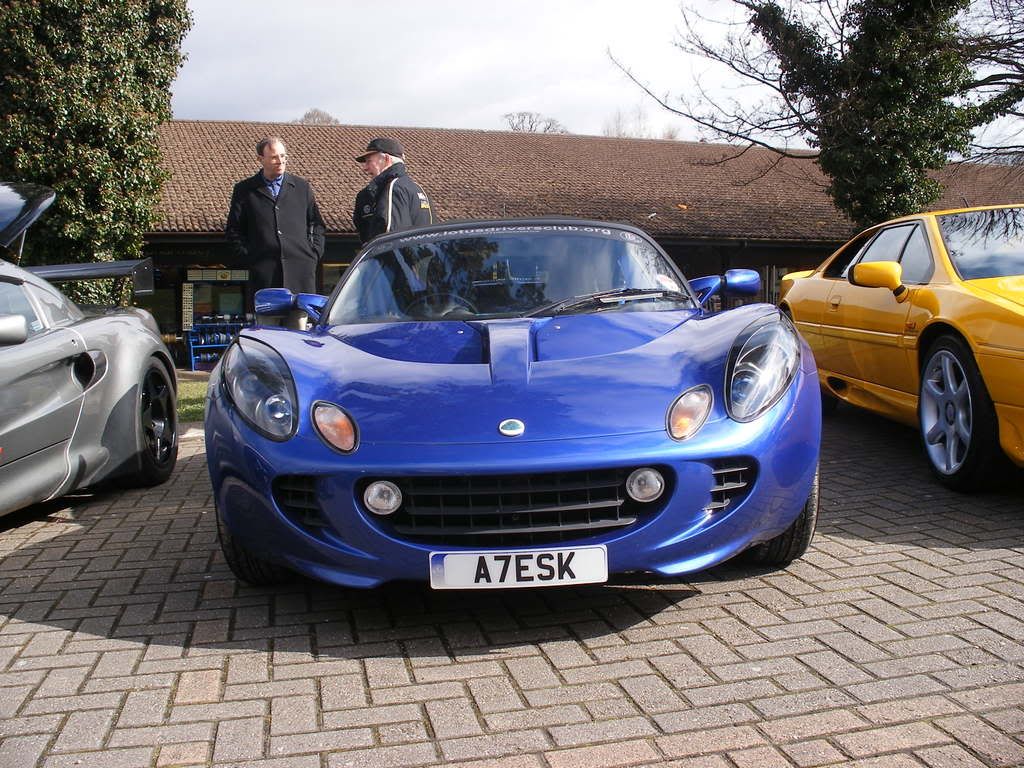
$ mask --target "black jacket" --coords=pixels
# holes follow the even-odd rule
[[[404,163],[396,163],[380,173],[363,189],[357,194],[353,216],[353,222],[364,244],[380,234],[408,229],[418,226],[433,223],[431,203],[425,192],[406,172]]]
[[[239,266],[249,269],[253,290],[269,287],[284,287],[296,292],[316,292],[316,266],[323,253],[325,227],[310,185],[302,178],[286,172],[276,201],[267,190],[261,171],[237,183],[233,190],[225,233],[239,261]]]

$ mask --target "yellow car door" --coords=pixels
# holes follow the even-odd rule
[[[870,388],[887,388],[906,393],[916,391],[917,380],[913,352],[909,344],[907,323],[912,301],[898,302],[892,292],[886,289],[856,286],[845,280],[836,280],[829,294],[822,327],[823,331],[833,337],[834,352],[831,358],[831,368],[837,374],[862,382]],[[899,262],[909,241],[923,235],[918,224],[911,222],[881,229],[871,241],[855,264],[883,261]]]

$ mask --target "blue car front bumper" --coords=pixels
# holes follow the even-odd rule
[[[512,440],[482,444],[362,444],[352,455],[341,455],[323,444],[304,415],[296,436],[283,444],[267,440],[250,429],[219,390],[215,376],[207,406],[206,429],[207,458],[218,512],[235,541],[255,555],[312,577],[345,586],[370,587],[393,580],[429,581],[430,552],[487,549],[442,539],[425,542],[399,534],[364,508],[360,491],[368,479],[426,477],[523,475],[651,466],[663,468],[670,480],[667,494],[652,504],[652,510],[627,527],[589,532],[558,542],[554,547],[605,545],[609,574],[643,571],[672,576],[706,569],[785,531],[802,512],[817,471],[821,426],[818,382],[811,360],[779,402],[757,420],[743,425],[724,417],[708,421],[697,435],[685,442],[672,441],[664,431],[581,439],[520,442]],[[747,467],[746,486],[731,496],[725,509],[714,509],[712,494],[716,474],[740,466]],[[281,485],[296,479],[307,491],[298,505],[311,508],[312,522],[281,504]],[[503,542],[495,551],[543,548],[535,543],[516,547]]]

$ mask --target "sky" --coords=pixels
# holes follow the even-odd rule
[[[315,106],[347,124],[505,130],[504,113],[532,111],[560,121],[571,133],[599,135],[618,110],[631,119],[640,111],[652,136],[674,129],[679,139],[698,138],[696,130],[649,99],[609,58],[609,51],[658,94],[683,93],[692,82],[695,64],[672,43],[679,38],[679,0],[514,0],[510,2],[439,0],[395,0],[379,4],[341,0],[189,0],[194,25],[182,46],[188,57],[172,89],[174,118],[290,122]]]

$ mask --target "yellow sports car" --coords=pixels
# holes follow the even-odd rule
[[[782,279],[780,306],[794,321],[815,353],[825,405],[841,400],[919,428],[927,457],[939,480],[958,491],[986,485],[1010,468],[1004,457],[1024,468],[1024,205],[938,211],[896,219],[868,229],[847,243],[815,270],[792,273]]]

